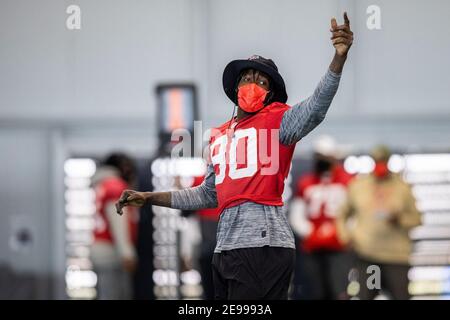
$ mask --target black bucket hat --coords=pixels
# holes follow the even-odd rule
[[[274,95],[271,99],[272,102],[277,102],[286,103],[288,97],[286,91],[284,80],[278,71],[278,68],[272,60],[264,58],[258,55],[252,55],[249,59],[243,60],[233,60],[225,67],[223,75],[223,87],[226,94],[233,103],[238,104],[237,99],[236,88],[242,71],[246,69],[254,69],[265,73],[270,77],[272,90]]]

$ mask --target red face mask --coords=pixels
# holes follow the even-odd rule
[[[386,177],[389,173],[389,171],[388,166],[386,162],[377,162],[375,165],[375,167],[373,173],[377,178],[382,178]]]
[[[247,84],[238,88],[238,104],[240,108],[249,113],[253,113],[258,111],[264,107],[264,101],[268,93],[268,91],[264,89],[253,83]]]

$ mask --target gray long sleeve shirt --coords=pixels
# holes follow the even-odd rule
[[[285,214],[280,206],[274,206],[264,205],[252,202],[245,202],[238,205],[224,209],[219,220],[217,235],[216,253],[226,250],[265,246],[291,248],[295,248],[294,236]],[[294,144],[304,137],[323,121],[338,87],[341,75],[328,70],[319,83],[314,92],[309,98],[295,105],[284,113],[280,126],[279,137],[281,143],[287,145]],[[205,180],[200,186],[171,192],[171,206],[176,209],[189,210],[195,210],[203,208],[212,208],[217,207],[217,201],[215,183],[215,173],[211,163],[207,169]]]

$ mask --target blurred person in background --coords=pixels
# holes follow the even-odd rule
[[[385,146],[376,146],[371,153],[375,163],[375,168],[371,174],[357,177],[350,183],[347,201],[343,207],[338,218],[338,233],[341,240],[351,245],[357,256],[357,265],[360,287],[359,298],[364,300],[373,299],[379,294],[379,289],[370,289],[366,280],[374,273],[368,272],[368,266],[375,265],[381,269],[380,277],[381,289],[394,299],[409,300],[408,283],[409,257],[411,250],[411,241],[409,237],[409,231],[421,223],[421,217],[415,205],[415,200],[410,187],[399,175],[390,172],[388,168],[388,161],[391,154],[389,149]]]
[[[131,299],[133,294],[132,282],[137,260],[135,245],[137,233],[138,214],[135,208],[127,208],[127,219],[121,219],[116,213],[114,203],[119,199],[122,192],[134,185],[136,171],[134,163],[127,155],[120,153],[113,153],[107,157],[93,177],[93,185],[95,189],[97,210],[95,219],[94,240],[91,253],[94,269],[98,277],[97,290],[98,288],[97,298],[102,300],[121,299]]]
[[[303,270],[308,283],[309,293],[308,297],[315,300],[334,299],[347,299],[347,276],[351,266],[351,258],[345,247],[337,237],[336,224],[335,219],[340,208],[346,200],[347,186],[352,176],[345,172],[338,160],[338,152],[336,142],[330,136],[322,136],[314,142],[314,148],[313,171],[300,177],[297,183],[297,192],[290,207],[290,222],[294,230],[301,239],[299,250],[303,251],[299,273]]]

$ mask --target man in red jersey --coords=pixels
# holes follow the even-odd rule
[[[295,252],[294,237],[282,207],[282,193],[296,143],[322,122],[337,90],[340,78],[353,38],[348,17],[344,12],[344,25],[337,25],[335,18],[331,20],[331,37],[335,52],[331,64],[312,95],[292,107],[286,105],[287,95],[284,81],[273,61],[256,55],[246,60],[234,60],[227,65],[223,74],[223,85],[226,95],[238,108],[237,115],[213,131],[210,143],[210,159],[205,180],[200,186],[171,192],[138,192],[131,190],[125,191],[117,205],[119,215],[124,206],[141,206],[146,203],[186,210],[218,207],[221,214],[217,232],[217,242],[212,263],[216,299],[286,299],[294,264]]]

